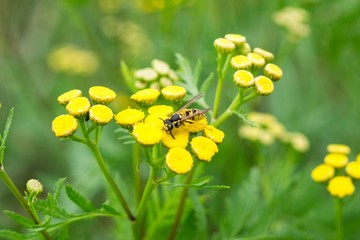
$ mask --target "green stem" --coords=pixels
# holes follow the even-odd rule
[[[342,217],[343,213],[343,199],[339,198],[336,198],[336,212],[335,216],[336,234],[336,239],[339,240],[343,240],[344,238],[344,229]]]
[[[24,209],[26,210],[31,217],[34,223],[40,227],[41,226],[41,222],[37,214],[33,209],[27,202],[19,190],[8,175],[7,174],[3,166],[3,164],[0,169],[0,177],[4,182]],[[46,230],[42,230],[41,233],[44,237],[46,239],[53,239],[50,235]]]
[[[235,110],[241,105],[242,101],[242,89],[240,89],[239,92],[235,98],[226,110],[211,124],[215,127],[217,127],[232,115]]]
[[[193,169],[189,174],[186,179],[185,184],[185,186],[182,191],[181,193],[180,200],[177,211],[175,219],[170,233],[168,237],[168,240],[172,240],[175,239],[177,230],[180,223],[181,217],[183,213],[185,205],[186,199],[188,192],[188,187],[186,187],[186,185],[190,184],[192,180],[195,173],[196,167],[198,165],[195,165]]]
[[[221,61],[222,63],[223,54],[220,52],[218,52],[217,61],[217,71],[218,79],[216,91],[214,100],[213,117],[214,118],[216,118],[218,114],[220,102],[222,88],[223,86],[224,78],[222,74]]]
[[[137,144],[133,144],[132,156],[133,164],[134,183],[135,185],[135,193],[137,201],[140,201],[141,193],[141,178],[139,173],[138,166],[140,159],[140,146]]]

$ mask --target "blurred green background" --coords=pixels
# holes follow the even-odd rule
[[[89,86],[102,85],[110,87],[123,97],[113,106],[114,112],[127,107],[126,96],[130,94],[120,73],[120,61],[124,61],[132,68],[146,68],[154,58],[166,61],[176,70],[175,53],[181,53],[194,65],[199,58],[203,66],[203,80],[211,72],[216,72],[216,52],[213,47],[213,40],[228,33],[243,34],[252,47],[259,47],[275,53],[275,62],[283,68],[284,76],[276,86],[273,94],[254,103],[247,109],[271,113],[290,130],[304,133],[310,139],[311,149],[301,156],[301,160],[297,167],[299,172],[298,181],[288,196],[282,196],[276,209],[286,215],[298,216],[297,222],[288,221],[300,231],[311,239],[322,239],[331,230],[333,222],[333,200],[322,186],[312,183],[310,176],[312,168],[323,161],[328,143],[344,143],[352,148],[352,159],[359,153],[358,144],[360,111],[358,104],[360,84],[359,72],[360,64],[360,0],[336,1],[312,0],[281,1],[237,0],[179,0],[175,1],[141,0],[134,1],[116,0],[62,0],[57,1],[35,0],[1,0],[0,5],[0,73],[0,126],[4,126],[7,113],[12,106],[16,109],[5,155],[5,164],[7,171],[22,191],[29,178],[38,178],[49,191],[58,178],[66,176],[69,183],[97,202],[104,202],[103,181],[87,148],[71,142],[58,140],[51,131],[51,121],[64,111],[56,101],[58,95],[75,87],[86,93]],[[248,174],[251,164],[248,159],[251,155],[248,142],[237,135],[237,129],[242,123],[234,116],[221,127],[226,136],[218,154],[205,170],[204,175],[212,176],[215,183],[229,185],[232,189],[211,192],[206,204],[209,214],[209,236],[217,236],[220,228],[215,219],[226,211],[224,197],[236,200],[236,193]],[[52,68],[49,57],[54,50],[68,44],[90,51],[97,60],[93,71],[76,73],[62,72]],[[129,146],[120,144],[114,131],[117,127],[113,124],[105,130],[102,140],[102,149],[112,168],[118,170],[118,177],[124,180],[124,185],[132,180],[127,173],[131,170]],[[295,40],[289,38],[289,31],[276,24],[273,20],[274,13],[287,6],[300,7],[309,12],[308,25],[310,31],[308,35]],[[111,223],[100,219],[75,225],[72,232],[74,239],[94,239],[98,236],[111,236],[106,230]],[[352,202],[345,207],[344,221],[347,239],[358,239],[360,219],[359,193],[356,193]],[[22,211],[4,184],[0,183],[0,208]],[[0,218],[0,228],[19,228],[1,213]],[[235,94],[236,90],[230,77],[225,84],[225,91]],[[224,93],[222,107],[227,106],[233,96]],[[100,230],[92,232],[87,230],[92,226],[103,226]],[[274,159],[274,166],[281,167],[281,161],[287,159]],[[205,98],[211,100],[214,93],[215,85]],[[73,206],[64,200],[64,205]]]

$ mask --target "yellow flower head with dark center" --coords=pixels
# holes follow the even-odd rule
[[[182,131],[178,129],[174,129],[173,131],[172,129],[172,133],[174,137],[174,138],[168,133],[163,135],[162,142],[167,148],[176,148],[174,147],[186,148],[187,145],[189,140],[189,133],[185,131]]]
[[[106,87],[100,86],[94,86],[89,89],[89,95],[93,102],[98,104],[102,104],[106,105],[113,101],[116,97],[116,93],[112,90]]]
[[[211,125],[207,125],[204,130],[205,136],[213,141],[218,144],[222,142],[225,135],[224,132],[223,132],[220,130]]]
[[[139,123],[135,125],[134,126],[132,133],[136,140],[140,145],[147,146],[151,146],[156,144],[160,142],[163,136],[163,131],[158,128],[146,123]]]
[[[143,120],[145,117],[145,113],[139,110],[129,108],[122,111],[115,115],[115,121],[121,126],[127,128],[132,126]]]
[[[190,171],[193,165],[193,160],[191,155],[188,151],[183,148],[175,147],[177,148],[170,148],[166,156],[166,164],[170,170],[178,174],[184,174]]]
[[[283,74],[281,68],[274,64],[270,63],[268,63],[264,68],[264,74],[265,76],[270,78],[273,81],[277,81],[282,78]]]
[[[55,136],[61,138],[70,136],[74,134],[78,127],[78,125],[77,121],[72,115],[66,114],[65,115],[61,115],[55,118],[52,122],[52,131],[54,132]]]
[[[264,58],[266,62],[270,62],[274,59],[274,55],[270,52],[260,48],[254,48],[253,52],[257,54],[258,54]]]
[[[82,91],[77,89],[74,89],[64,93],[57,98],[57,100],[61,105],[66,106],[73,98],[82,96]]]
[[[224,38],[219,38],[214,41],[214,46],[217,51],[223,53],[229,53],[235,50],[235,44],[231,41],[228,40]]]
[[[346,155],[350,154],[351,150],[349,146],[342,144],[329,144],[327,147],[327,151],[330,153],[335,153],[344,154]]]
[[[75,97],[66,105],[66,109],[69,114],[75,117],[82,117],[86,115],[90,109],[91,105],[87,97]]]
[[[235,72],[233,76],[234,78],[234,82],[238,87],[245,88],[249,87],[254,85],[254,77],[251,72],[250,72],[246,70],[239,70]]]
[[[348,162],[348,158],[347,155],[338,153],[330,153],[326,155],[324,161],[325,163],[336,168],[340,168],[345,167]]]
[[[208,161],[210,161],[214,154],[218,152],[218,148],[216,144],[210,139],[206,137],[200,136],[193,138],[190,144],[191,146],[191,148],[199,160]]]
[[[108,107],[104,105],[99,104],[91,107],[89,111],[89,118],[95,123],[99,125],[104,125],[108,123],[112,120],[113,116],[113,114],[112,110]]]
[[[129,97],[137,103],[141,105],[149,106],[153,105],[158,98],[160,94],[160,93],[158,90],[150,88],[148,88],[139,91]]]
[[[26,186],[27,192],[31,194],[32,195],[37,196],[41,193],[43,192],[43,186],[40,181],[39,181],[35,179],[31,179],[27,181]]]
[[[203,118],[199,120],[188,120],[191,122],[184,122],[183,126],[180,127],[180,130],[185,131],[192,133],[196,133],[204,130],[205,128],[208,124],[206,117]]]
[[[355,161],[348,163],[346,166],[346,173],[351,177],[355,179],[360,179],[360,162],[356,161]]]
[[[248,57],[243,55],[238,55],[234,57],[233,56],[230,62],[230,63],[232,67],[233,68],[237,70],[247,70],[251,68],[252,63]]]
[[[260,55],[256,53],[248,53],[247,56],[250,60],[251,64],[251,68],[254,69],[258,69],[262,68],[265,64],[265,59]]]
[[[259,76],[255,78],[255,91],[260,95],[267,95],[271,94],[274,90],[274,85],[272,81],[268,78],[264,76]]]
[[[355,187],[350,177],[342,176],[337,176],[330,180],[328,185],[327,189],[331,195],[336,197],[343,198],[345,197],[353,194],[355,190]]]
[[[324,182],[334,177],[335,171],[334,167],[331,166],[326,164],[320,164],[312,170],[311,174],[311,178],[316,182]]]
[[[239,34],[227,34],[225,35],[225,39],[226,39],[232,42],[237,46],[241,46],[245,44],[246,42],[246,37]]]
[[[172,106],[164,105],[153,105],[155,106],[151,106],[148,110],[148,113],[152,115],[159,116],[167,116],[171,115],[174,111],[174,110]]]
[[[172,102],[177,102],[183,98],[186,94],[186,90],[185,88],[180,86],[177,86],[173,85],[175,86],[170,86],[164,87],[161,91],[162,94],[165,99],[168,100]]]

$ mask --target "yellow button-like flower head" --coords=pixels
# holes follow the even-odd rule
[[[158,90],[150,88],[148,88],[139,91],[132,95],[131,96],[130,98],[136,102],[141,105],[148,106],[150,106],[154,104],[160,94],[160,93]]]
[[[176,148],[174,147],[186,148],[187,145],[189,140],[189,132],[178,130],[180,129],[173,129],[172,132],[174,138],[168,133],[163,135],[162,142],[167,148]]]
[[[166,164],[170,170],[178,174],[184,174],[190,171],[193,165],[193,160],[191,155],[188,151],[183,148],[180,148],[176,147],[178,148],[173,148],[169,149],[169,151],[166,156]]]
[[[203,118],[198,120],[188,120],[191,122],[184,122],[184,123],[180,128],[180,130],[185,131],[192,133],[196,133],[204,130],[205,128],[208,124],[206,117]]]
[[[354,193],[355,189],[355,187],[350,177],[342,176],[337,176],[330,180],[327,189],[331,195],[336,197],[343,198],[346,196],[351,195]]]
[[[349,146],[342,144],[329,144],[327,147],[327,151],[330,153],[338,153],[347,155],[350,154],[351,150]]]
[[[225,135],[224,132],[223,132],[220,130],[211,125],[207,125],[204,130],[205,136],[209,138],[213,141],[218,144],[222,142]]]
[[[167,116],[171,115],[174,111],[173,107],[165,105],[154,105],[148,109],[148,113],[152,115],[159,116]]]
[[[164,127],[164,123],[162,119],[164,119],[168,117],[163,115],[162,116],[160,115],[158,116],[150,114],[148,115],[147,115],[144,121],[144,122],[149,124],[162,130]]]
[[[154,70],[155,70],[161,75],[166,75],[168,74],[170,69],[169,65],[165,62],[157,59],[153,59],[151,62],[151,64]]]
[[[343,154],[335,153],[330,153],[326,155],[324,161],[325,163],[332,166],[336,168],[340,168],[345,167],[348,162],[348,159],[347,155]]]
[[[106,87],[100,86],[94,86],[89,89],[89,95],[93,102],[98,104],[102,104],[106,105],[113,101],[116,97],[116,93],[112,90]]]
[[[258,54],[264,58],[266,62],[270,62],[274,59],[274,55],[270,52],[260,48],[254,48],[253,52],[257,54]]]
[[[282,78],[283,74],[281,68],[274,64],[270,63],[268,63],[264,68],[264,75],[268,77],[273,81],[277,81]]]
[[[251,65],[252,64],[250,60],[247,56],[241,55],[237,55],[231,59],[230,63],[232,67],[233,68],[237,70],[246,70],[250,69]]]
[[[66,109],[70,115],[74,116],[75,117],[82,117],[86,115],[90,109],[91,105],[87,97],[75,97],[66,105]]]
[[[238,34],[226,34],[225,36],[225,40],[226,39],[232,42],[237,46],[241,46],[245,44],[246,42],[246,37],[242,35]]]
[[[248,53],[247,56],[250,60],[251,62],[251,68],[256,70],[262,68],[265,64],[265,59],[260,55],[256,53]]]
[[[228,40],[224,38],[219,38],[214,41],[214,46],[218,52],[225,53],[229,53],[235,50],[235,44],[231,41]]]
[[[71,115],[67,114],[65,115],[61,115],[55,118],[52,122],[52,131],[54,132],[55,136],[61,138],[70,136],[74,134],[78,127],[78,125],[77,120]]]
[[[144,146],[151,146],[156,144],[160,142],[163,136],[163,131],[160,129],[154,126],[147,123],[139,123],[134,126],[133,131],[132,133],[138,143]]]
[[[360,179],[360,162],[356,161],[355,161],[348,163],[346,166],[346,173],[350,176],[355,179]]]
[[[260,95],[267,95],[271,94],[274,90],[274,85],[272,81],[268,78],[264,76],[259,76],[255,78],[255,88],[256,92]]]
[[[175,86],[170,86],[164,87],[161,91],[162,94],[164,98],[172,102],[177,102],[183,98],[186,94],[186,90],[185,88],[180,86],[177,86],[173,85]]]
[[[311,174],[311,178],[316,182],[323,182],[327,181],[333,177],[334,177],[335,171],[334,167],[331,166],[326,164],[320,164],[312,170]]]
[[[218,152],[218,148],[216,144],[210,139],[202,136],[198,136],[198,137],[193,138],[190,144],[193,151],[199,160],[208,161],[210,161],[214,154]]]
[[[128,108],[128,109],[121,111],[117,114],[115,116],[115,120],[119,125],[123,127],[128,128],[143,120],[145,116],[143,112],[139,110]]]
[[[57,98],[57,100],[61,105],[66,106],[73,98],[82,96],[82,91],[77,89],[74,89],[64,93]]]
[[[254,85],[254,77],[252,73],[246,70],[239,70],[235,72],[233,76],[234,78],[234,83],[239,87],[243,88],[247,88]]]
[[[38,196],[39,194],[43,192],[43,186],[40,181],[39,181],[35,179],[31,179],[27,181],[26,186],[27,192],[34,196]]]
[[[95,123],[99,125],[104,125],[108,123],[112,120],[113,116],[113,114],[112,110],[108,107],[104,105],[99,104],[91,107],[89,111],[89,118]]]

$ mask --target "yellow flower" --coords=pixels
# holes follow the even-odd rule
[[[158,78],[158,74],[154,69],[150,68],[145,68],[143,69],[139,69],[134,72],[134,77],[137,79],[142,80],[146,82],[150,82],[154,81]]]
[[[198,136],[198,137],[193,138],[190,144],[193,151],[199,160],[208,161],[210,161],[214,154],[218,152],[218,148],[216,144],[210,139],[202,136]]]
[[[132,133],[138,143],[144,146],[151,146],[156,144],[160,142],[163,136],[163,131],[158,128],[146,123],[139,123],[134,126]]]
[[[130,98],[139,104],[149,106],[154,104],[160,94],[160,93],[158,90],[150,88],[148,88],[139,91],[132,95],[131,96]]]
[[[66,137],[70,136],[74,134],[78,127],[78,124],[76,119],[72,116],[68,114],[64,115],[61,115],[55,118],[52,122],[52,130],[54,133],[56,137]]]
[[[245,55],[246,55],[251,52],[251,45],[250,47],[249,43],[245,42],[242,46],[239,47],[239,50],[240,54]]]
[[[152,115],[159,116],[167,116],[171,115],[174,111],[172,106],[164,105],[153,105],[155,106],[151,106],[148,110],[148,113]]]
[[[234,83],[239,87],[246,88],[252,86],[254,83],[254,77],[251,72],[250,72],[246,70],[239,70],[235,72],[233,76],[234,78]]]
[[[262,68],[265,64],[265,59],[260,55],[256,53],[248,53],[247,56],[250,60],[252,69],[258,69]]]
[[[326,155],[324,161],[325,163],[336,168],[341,168],[345,166],[348,162],[348,158],[347,155],[338,153],[330,153]]]
[[[241,46],[246,43],[246,37],[239,34],[226,34],[225,36],[225,40],[226,39],[232,42],[237,46]]]
[[[316,182],[323,182],[327,181],[333,177],[334,177],[335,171],[334,167],[331,166],[326,164],[320,164],[312,170],[311,174],[311,178]]]
[[[31,194],[32,195],[37,196],[41,193],[43,192],[43,186],[40,181],[39,181],[35,179],[31,179],[27,181],[26,186],[27,192]]]
[[[264,74],[265,76],[270,78],[273,81],[277,81],[282,78],[283,74],[281,68],[274,64],[270,63],[268,63],[264,68]]]
[[[260,48],[254,48],[253,52],[258,54],[264,58],[266,62],[270,62],[274,59],[274,55],[270,52]]]
[[[162,130],[164,127],[164,123],[162,119],[166,118],[167,116],[162,115],[164,116],[158,115],[160,116],[150,114],[145,118],[144,122],[149,124]]]
[[[193,165],[193,160],[191,154],[186,150],[184,148],[180,148],[176,147],[177,148],[173,148],[169,149],[169,151],[166,156],[166,164],[170,170],[178,174],[184,174],[190,171]]]
[[[108,107],[104,105],[102,105],[98,104],[100,105],[95,105],[90,108],[89,113],[89,118],[95,123],[99,125],[104,125],[108,123],[112,120],[113,116],[113,114],[112,110]]]
[[[234,57],[233,56],[230,62],[231,65],[234,69],[239,70],[245,70],[250,69],[251,65],[251,61],[250,60],[247,56],[242,55],[238,55]]]
[[[164,87],[161,91],[161,92],[165,99],[166,99],[172,102],[176,102],[182,99],[186,94],[186,90],[185,88],[180,86],[177,86],[173,85],[175,86],[170,86]]]
[[[355,187],[350,177],[341,176],[337,176],[330,180],[327,189],[331,195],[336,197],[343,198],[346,196],[351,195],[354,193],[355,189]]]
[[[260,95],[267,95],[271,94],[274,90],[274,85],[272,81],[268,78],[264,76],[259,76],[255,78],[255,88],[256,92]]]
[[[189,120],[189,122],[184,122],[183,127],[182,125],[180,129],[183,131],[186,131],[192,133],[196,133],[204,130],[205,128],[208,124],[206,117],[203,118],[198,120]]]
[[[211,125],[207,125],[204,130],[205,136],[209,138],[213,141],[218,144],[222,142],[225,135],[223,134],[225,133]]]
[[[113,101],[116,97],[116,93],[112,90],[106,87],[100,86],[94,86],[89,89],[89,95],[93,102],[95,103],[102,104],[106,105]]]
[[[120,125],[123,127],[127,128],[134,125],[139,122],[143,120],[145,116],[143,112],[139,110],[128,108],[128,109],[121,111],[117,114],[115,116],[115,121]]]
[[[310,144],[308,139],[304,134],[297,132],[290,132],[287,134],[290,138],[290,142],[292,146],[296,151],[301,152],[305,152],[309,150]]]
[[[161,75],[166,75],[168,74],[170,69],[169,65],[165,62],[157,59],[153,59],[151,62],[151,64],[154,70],[155,70]]]
[[[173,129],[172,131],[174,138],[169,134],[164,134],[162,139],[162,143],[168,148],[176,148],[174,147],[186,148],[187,145],[189,140],[189,133],[185,131],[181,131],[178,129]]]
[[[90,109],[91,105],[89,101],[86,97],[75,97],[66,105],[66,109],[70,115],[74,116],[75,117],[82,117],[86,115]]]
[[[360,162],[356,161],[355,161],[348,163],[346,166],[346,173],[351,177],[356,179],[360,179]]]
[[[82,96],[82,91],[77,89],[74,89],[64,93],[57,98],[57,100],[61,105],[66,106],[73,98]]]
[[[218,52],[225,53],[229,53],[236,49],[234,48],[236,47],[234,43],[233,42],[228,40],[224,38],[219,38],[214,41],[214,46]]]
[[[327,147],[327,151],[330,153],[338,153],[347,155],[350,154],[351,150],[349,146],[342,144],[329,144]]]
[[[360,162],[360,154],[357,154],[356,159],[357,162]]]

